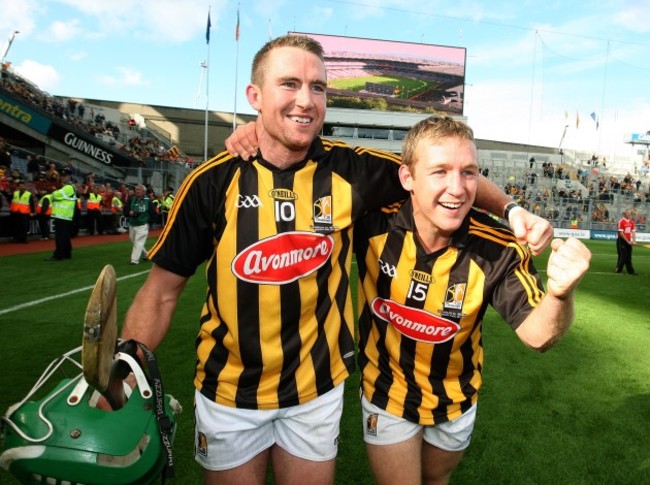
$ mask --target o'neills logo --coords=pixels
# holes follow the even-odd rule
[[[391,300],[387,300],[377,297],[371,302],[371,309],[376,316],[389,323],[404,335],[412,339],[429,343],[442,343],[451,340],[459,331],[460,327],[457,323],[421,310],[408,307]]]
[[[288,189],[274,189],[269,191],[269,196],[274,199],[287,200],[294,200],[298,199],[298,195],[292,191]]]
[[[231,267],[233,272],[239,279],[253,283],[264,284],[286,284],[306,276],[323,266],[330,257],[333,249],[333,240],[331,236],[314,233],[298,232],[286,232],[260,241],[250,246],[238,254],[233,261]]]
[[[410,270],[409,274],[413,280],[420,282],[420,283],[431,284],[433,283],[433,278],[431,274],[416,270]]]

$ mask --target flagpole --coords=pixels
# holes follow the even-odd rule
[[[208,160],[208,126],[209,104],[210,68],[209,70],[210,60],[210,32],[211,26],[210,11],[210,7],[209,7],[207,24],[206,31],[207,54],[206,69],[206,105],[205,110],[204,133],[204,161]]]
[[[15,36],[20,33],[17,29],[11,33],[9,38],[8,39],[7,44],[2,55],[1,61],[0,61],[3,65],[14,40]]]
[[[604,107],[606,91],[607,79],[607,74],[609,57],[610,51],[610,42],[608,39],[607,44],[606,59],[605,63],[603,79],[603,90],[601,99],[600,112],[600,116],[597,115],[594,120],[596,123],[596,129],[598,132],[598,145],[597,152],[600,157],[602,136],[602,132],[599,128],[599,120],[601,120],[604,112]]]
[[[234,101],[233,116],[232,127],[233,133],[236,129],[237,111],[238,75],[239,44],[239,22],[240,24],[239,15],[239,4],[238,2],[237,13],[237,20],[235,32],[236,48],[235,73],[234,96]]]

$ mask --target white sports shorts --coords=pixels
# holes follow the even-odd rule
[[[475,404],[467,411],[459,417],[451,421],[434,425],[424,426],[407,420],[389,413],[373,404],[362,395],[362,421],[365,442],[372,445],[388,445],[406,441],[423,429],[423,440],[436,447],[448,451],[461,451],[466,449],[470,443],[476,417],[477,405]]]
[[[326,461],[336,457],[338,447],[339,427],[343,406],[343,397],[344,385],[342,382],[329,392],[306,403],[286,408],[271,410],[260,410],[240,409],[222,405],[209,400],[199,392],[195,391],[195,459],[205,469],[213,471],[227,470],[243,465],[265,450],[276,444],[292,455],[312,461]]]

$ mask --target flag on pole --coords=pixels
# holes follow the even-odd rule
[[[592,112],[590,116],[591,116],[592,120],[596,123],[596,128],[598,131],[599,127],[599,121],[596,113],[594,112]]]
[[[210,40],[211,21],[210,15],[210,11],[209,10],[208,14],[206,32],[206,44],[209,44]]]
[[[239,7],[237,10],[237,20],[235,30],[235,40],[238,41],[240,36],[240,26]]]
[[[580,112],[576,111],[576,129],[579,129],[580,122],[579,113]]]

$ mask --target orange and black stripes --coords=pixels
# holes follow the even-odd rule
[[[164,269],[189,277],[204,261],[208,288],[201,315],[197,346],[196,388],[209,398],[224,405],[255,409],[270,409],[303,403],[330,390],[348,376],[354,365],[354,330],[349,278],[352,254],[352,225],[366,212],[405,198],[397,177],[398,164],[394,155],[376,151],[359,153],[343,144],[318,139],[314,142],[306,160],[290,169],[278,170],[263,159],[245,162],[224,152],[195,169],[179,188],[166,227],[151,252],[152,259]]]
[[[223,152],[200,165],[187,176],[179,188],[175,196],[175,202],[172,206],[168,216],[167,222],[159,238],[149,252],[150,258],[156,253],[167,235],[169,228],[171,228],[176,218],[177,211],[173,208],[179,206],[186,195],[188,190],[197,178],[213,169],[218,165],[232,159],[228,152]]]
[[[482,381],[483,352],[482,341],[482,320],[488,304],[492,305],[513,328],[517,327],[538,304],[544,294],[528,250],[518,245],[512,232],[486,215],[473,210],[454,235],[450,246],[432,254],[425,254],[414,235],[411,201],[406,201],[399,211],[376,211],[357,223],[355,236],[360,282],[359,361],[362,371],[363,392],[367,399],[391,413],[424,425],[430,425],[455,419],[476,402]],[[389,317],[388,309],[382,314],[377,302],[386,302],[395,314]],[[403,329],[408,326],[417,330],[422,337],[416,339]],[[400,313],[400,304],[409,309]],[[436,340],[438,334],[445,336]]]

